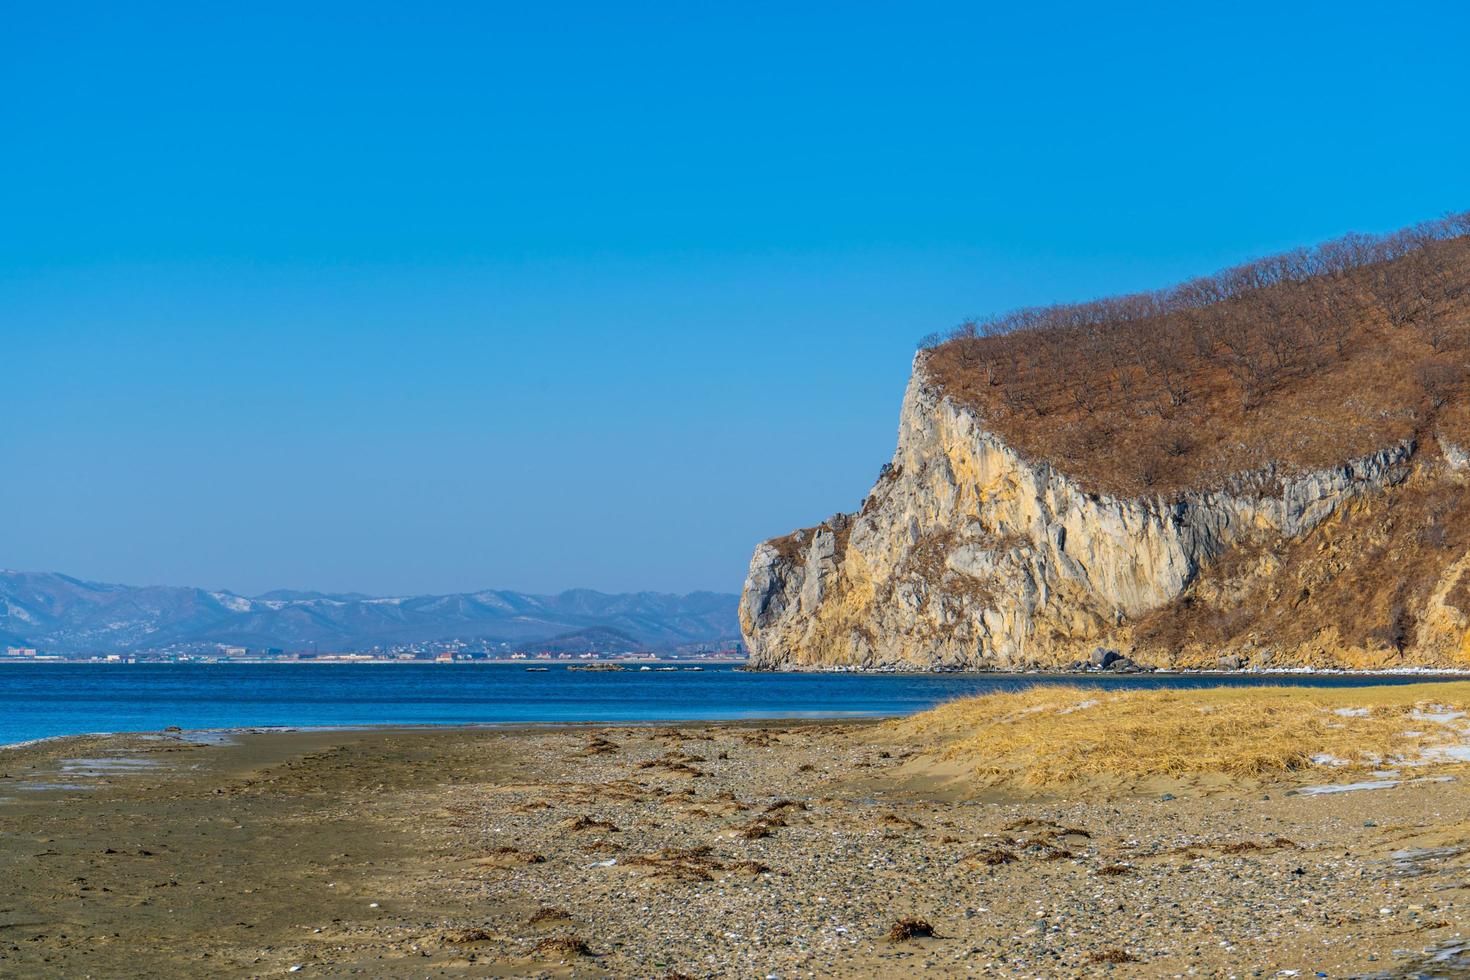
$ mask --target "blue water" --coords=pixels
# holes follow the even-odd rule
[[[184,727],[419,725],[603,721],[613,722],[790,717],[875,716],[911,713],[960,696],[1051,683],[1137,688],[1255,685],[1353,686],[1371,683],[1410,683],[1435,678],[1356,675],[1138,675],[1121,677],[971,674],[833,674],[749,673],[712,665],[701,671],[570,672],[560,665],[540,674],[513,664],[25,664],[0,666],[0,744],[64,734],[157,730],[172,725]]]

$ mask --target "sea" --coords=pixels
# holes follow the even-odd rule
[[[881,717],[912,713],[960,697],[1049,683],[1115,689],[1272,685],[1351,686],[1462,679],[1430,675],[1310,674],[1146,674],[1121,676],[971,673],[761,673],[736,670],[733,665],[705,664],[702,669],[640,670],[636,665],[619,672],[573,671],[558,663],[541,672],[510,663],[414,664],[329,663],[171,664],[36,663],[0,665],[0,746],[69,734],[156,731],[175,725],[185,729],[292,728],[446,725],[512,725],[587,722],[638,723],[733,719]]]

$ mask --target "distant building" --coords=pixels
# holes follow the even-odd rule
[[[14,657],[35,657],[39,654],[36,648],[26,647],[7,647],[6,652],[7,656]]]

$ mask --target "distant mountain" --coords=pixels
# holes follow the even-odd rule
[[[504,649],[629,649],[669,650],[686,646],[732,642],[739,638],[736,595],[699,592],[682,595],[651,593],[607,594],[589,590],[573,590],[550,596],[501,591],[440,595],[386,597],[279,590],[252,597],[187,587],[131,586],[90,582],[55,573],[32,573],[0,570],[0,638],[61,654],[202,650],[221,645],[292,650],[357,651],[380,647],[458,642]]]
[[[252,597],[258,600],[280,600],[291,601],[317,599],[329,599],[345,601],[368,599],[373,597],[362,593],[328,593],[306,590],[277,589]]]

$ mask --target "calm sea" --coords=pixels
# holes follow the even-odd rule
[[[542,674],[514,664],[156,664],[0,664],[0,744],[64,734],[157,730],[174,724],[183,727],[434,725],[596,721],[619,722],[895,715],[917,711],[960,696],[1052,683],[1131,688],[1261,685],[1349,686],[1445,679],[1422,676],[1320,675],[1149,675],[1094,677],[1069,675],[748,673],[713,664],[700,671],[573,672],[559,665]]]

